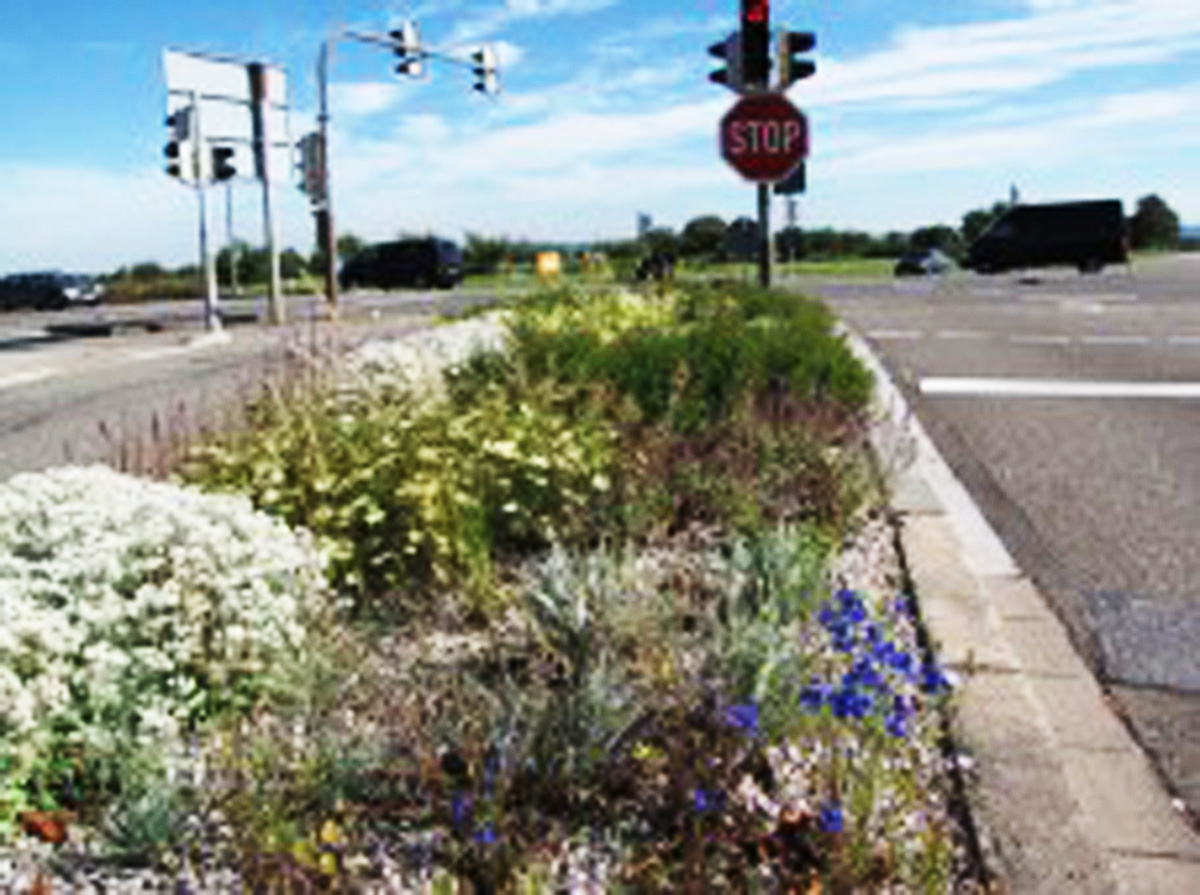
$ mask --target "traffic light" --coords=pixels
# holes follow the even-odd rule
[[[809,32],[789,32],[785,31],[780,33],[778,40],[779,80],[778,89],[785,90],[796,81],[810,77],[816,72],[815,63],[811,60],[796,58],[798,54],[809,52],[816,47],[816,34]]]
[[[300,189],[307,194],[312,202],[319,203],[324,199],[324,154],[320,132],[312,132],[303,137],[297,145],[299,150],[299,161],[297,166],[300,173]]]
[[[725,61],[727,67],[713,71],[709,75],[709,80],[728,87],[735,92],[740,93],[743,85],[742,70],[742,44],[741,35],[736,32],[731,34],[723,41],[710,46],[708,50],[709,54]]]
[[[765,89],[768,84],[771,65],[770,48],[769,0],[741,0],[742,78],[745,86]]]
[[[488,95],[493,95],[499,92],[498,71],[498,61],[495,49],[490,45],[485,45],[470,55],[474,65],[472,70],[476,78],[473,89]]]
[[[167,158],[166,172],[171,176],[186,181],[196,181],[196,171],[195,148],[192,138],[193,134],[193,108],[189,106],[177,110],[166,118],[166,124],[170,131],[169,141],[164,148],[164,154]]]
[[[215,181],[224,181],[236,176],[237,172],[232,163],[232,158],[235,151],[233,147],[221,146],[213,146],[212,151],[212,176]]]
[[[394,52],[401,61],[396,69],[397,73],[414,77],[421,77],[424,72],[423,52],[421,46],[418,28],[416,22],[409,21],[404,23],[401,29],[391,31],[390,35],[394,42]]]

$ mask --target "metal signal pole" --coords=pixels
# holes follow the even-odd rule
[[[328,67],[333,37],[329,36],[322,44],[318,61],[319,107],[318,123],[321,202],[315,211],[318,239],[324,250],[324,271],[326,296],[330,320],[338,317],[338,300],[336,234],[333,215],[331,192],[328,144]]]
[[[206,178],[207,166],[202,154],[210,150],[204,144],[200,110],[195,91],[191,94],[192,120],[195,129],[193,146],[194,150],[193,167],[199,212],[199,235],[201,268],[205,279],[205,321],[207,329],[214,332],[220,331],[222,327],[218,309],[218,297],[215,261],[208,244],[208,219],[206,197]]]

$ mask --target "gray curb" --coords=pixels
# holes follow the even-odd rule
[[[849,347],[875,375],[877,411],[871,439],[892,487],[892,507],[901,517],[900,544],[930,633],[942,662],[960,675],[951,725],[957,742],[970,758],[969,800],[992,873],[1000,878],[1001,890],[1023,893],[1161,893],[1165,895],[1200,893],[1200,842],[1160,783],[1150,763],[1109,705],[1106,695],[1072,647],[1059,620],[1016,565],[971,498],[949,468],[864,339],[839,324]]]

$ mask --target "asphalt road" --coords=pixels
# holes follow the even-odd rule
[[[258,324],[226,327],[229,343],[194,347],[189,342],[204,334],[201,303],[175,303],[0,315],[0,481],[16,473],[67,463],[105,462],[136,472],[154,473],[154,446],[183,445],[184,439],[226,424],[225,410],[272,371],[298,375],[299,366],[286,364],[316,347],[325,350],[425,327],[435,312],[453,313],[494,298],[484,292],[449,292],[348,295],[342,321],[336,328],[320,320],[324,309],[314,300],[289,301],[290,325],[276,328]],[[163,329],[151,333],[143,326],[120,328],[106,337],[49,338],[45,327],[94,321],[154,321]],[[225,305],[234,312],[253,310],[259,299]]]
[[[960,274],[920,281],[809,281],[793,284],[824,297],[842,319],[872,344],[929,433],[1022,568],[1048,596],[1083,656],[1089,661],[1172,788],[1200,818],[1200,256],[1180,256],[1114,269],[1094,277],[1060,270],[1029,279]]]

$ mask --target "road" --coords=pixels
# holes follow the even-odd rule
[[[926,281],[811,281],[793,284],[822,296],[844,321],[869,340],[941,451],[1023,569],[1043,591],[1068,627],[1077,648],[1097,673],[1171,787],[1200,818],[1200,257],[1178,256],[1110,270],[1097,277],[1056,270],[1031,280],[958,274]]]
[[[203,334],[200,302],[171,303],[54,312],[11,313],[0,316],[0,481],[20,471],[35,470],[67,462],[106,462],[138,472],[152,472],[153,437],[156,430],[160,446],[223,424],[223,409],[271,370],[282,370],[287,359],[314,346],[349,345],[426,326],[433,312],[454,313],[495,298],[488,293],[458,291],[447,293],[354,294],[346,300],[344,320],[336,329],[318,319],[324,314],[318,301],[307,299],[288,303],[292,324],[278,328],[256,325],[227,327],[229,344],[194,346],[188,343]],[[143,327],[124,328],[105,338],[48,338],[46,326],[95,321],[156,320],[166,328],[152,334]],[[226,303],[232,312],[252,311],[262,300]]]

